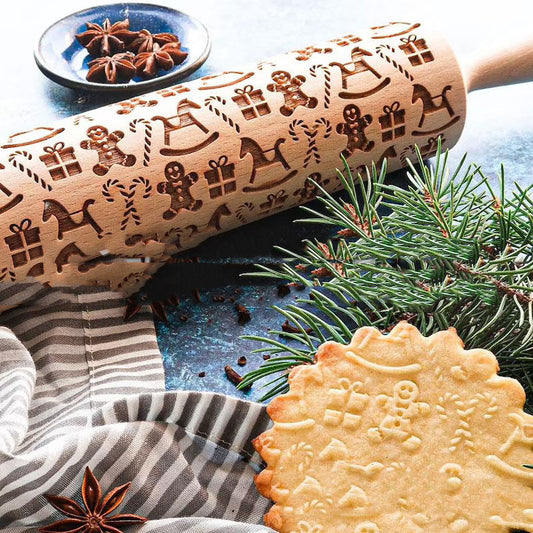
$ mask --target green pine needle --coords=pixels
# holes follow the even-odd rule
[[[522,383],[529,398],[533,398],[533,196],[531,187],[506,190],[503,167],[496,190],[477,166],[465,166],[466,155],[453,173],[448,167],[448,152],[442,153],[439,145],[435,166],[427,166],[417,150],[420,171],[410,163],[409,182],[406,189],[385,182],[386,164],[378,171],[374,165],[367,173],[367,179],[352,176],[346,160],[344,171],[338,174],[348,194],[349,202],[335,198],[316,183],[324,210],[318,211],[304,206],[305,221],[333,226],[337,236],[325,243],[307,240],[303,254],[279,248],[287,258],[278,270],[262,266],[253,274],[308,287],[308,295],[283,308],[274,307],[294,328],[294,332],[273,331],[269,337],[243,337],[265,344],[256,351],[271,356],[259,369],[247,373],[238,388],[244,388],[264,379],[270,379],[263,401],[288,390],[287,375],[294,366],[312,363],[318,346],[328,340],[349,344],[353,331],[362,326],[373,326],[386,332],[403,319],[413,323],[425,335],[454,326],[468,348],[486,348],[498,357],[502,374],[516,378]]]

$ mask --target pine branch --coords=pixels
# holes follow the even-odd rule
[[[529,375],[533,370],[533,197],[531,187],[523,188],[517,183],[511,191],[506,190],[503,168],[496,189],[476,165],[465,166],[466,155],[453,173],[448,166],[448,152],[442,153],[439,146],[435,166],[426,166],[418,149],[418,169],[410,163],[408,187],[404,189],[385,182],[386,164],[378,171],[373,165],[365,181],[360,175],[353,177],[346,162],[339,176],[347,192],[348,200],[336,199],[317,183],[323,210],[302,207],[307,216],[303,221],[332,226],[337,235],[327,242],[306,240],[304,253],[280,249],[286,260],[279,269],[258,266],[259,271],[252,274],[303,285],[308,294],[285,308],[274,308],[292,325],[291,332],[277,331],[266,337],[244,337],[265,344],[257,350],[271,357],[258,369],[245,375],[238,388],[244,388],[266,378],[274,378],[273,386],[262,399],[267,399],[287,389],[287,374],[294,366],[312,363],[318,345],[330,339],[347,344],[356,328],[369,325],[386,332],[403,319],[415,325],[426,335],[454,326],[467,347],[486,348],[498,357],[502,374],[517,378],[533,399],[533,381]]]

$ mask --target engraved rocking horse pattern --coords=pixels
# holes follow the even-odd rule
[[[65,233],[78,229],[87,225],[91,226],[100,237],[103,231],[89,212],[89,207],[96,202],[92,199],[87,199],[79,210],[70,212],[59,202],[53,199],[44,199],[43,222],[47,222],[52,216],[56,218],[58,225],[58,231],[57,236],[58,240],[62,240]],[[81,214],[81,217],[77,216]]]
[[[77,283],[104,270],[99,263],[85,269],[84,263],[109,247],[109,257],[150,256],[149,246],[155,242],[170,251],[178,239],[180,250],[198,243],[204,236],[255,220],[270,210],[267,200],[276,197],[275,210],[289,208],[294,202],[280,203],[282,198],[296,198],[300,204],[314,197],[306,190],[307,176],[323,176],[323,183],[329,192],[338,189],[341,182],[333,177],[343,154],[352,169],[364,174],[365,167],[375,160],[379,165],[387,158],[392,169],[406,163],[409,150],[420,136],[420,144],[433,147],[444,131],[449,145],[455,140],[461,122],[464,96],[458,71],[435,86],[427,73],[441,71],[443,56],[418,23],[392,23],[363,34],[351,35],[261,62],[255,70],[229,70],[142,97],[147,105],[112,104],[108,115],[100,111],[79,116],[63,128],[51,125],[11,136],[7,144],[0,146],[0,247],[5,239],[2,229],[27,217],[39,223],[46,272],[38,279],[53,285],[61,271],[63,281],[76,269]],[[124,202],[102,202],[101,191],[104,184],[120,181],[128,191],[133,179],[149,181],[154,191],[143,200],[134,234],[116,238],[124,213]],[[74,166],[77,172],[64,172],[52,189],[39,184],[38,178]],[[59,148],[41,157],[51,138]],[[10,266],[0,252],[0,274]],[[22,280],[26,272],[16,271],[13,278]],[[291,135],[289,125],[293,124],[299,133]],[[128,113],[117,112],[117,106],[127,108]],[[113,286],[122,288],[122,277]],[[133,272],[124,270],[123,279]],[[196,233],[184,229],[198,228]]]
[[[418,124],[418,128],[421,128],[425,121],[428,115],[440,112],[442,110],[446,110],[451,120],[435,129],[428,131],[412,133],[416,135],[424,135],[441,131],[445,129],[459,120],[458,116],[454,117],[455,113],[450,103],[447,93],[452,89],[452,85],[447,85],[442,89],[441,93],[432,96],[428,90],[423,86],[419,84],[414,84],[413,89],[413,94],[411,103],[414,104],[421,99],[423,108],[421,116]]]
[[[187,99],[183,99],[177,104],[177,114],[169,117],[159,116],[153,116],[152,121],[162,121],[164,129],[164,140],[165,148],[160,149],[161,154],[168,156],[186,155],[197,151],[207,146],[216,140],[219,135],[218,131],[211,133],[205,140],[198,144],[184,148],[171,148],[171,135],[172,133],[185,128],[195,126],[203,133],[207,135],[209,132],[208,128],[199,120],[195,116],[192,112],[201,108],[201,106]]]

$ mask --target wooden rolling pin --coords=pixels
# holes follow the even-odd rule
[[[341,187],[336,172],[345,156],[354,172],[386,158],[391,171],[404,165],[417,144],[425,157],[434,154],[439,136],[445,148],[453,145],[459,137],[465,120],[467,90],[531,79],[533,72],[533,47],[524,45],[519,54],[515,49],[473,64],[465,77],[445,40],[418,23],[394,22],[269,59],[253,66],[206,77],[112,105],[50,125],[12,135],[0,145],[0,281],[13,282],[32,278],[50,286],[99,283],[129,293],[137,289],[170,255],[194,246],[211,236],[313,199],[317,192],[309,177],[331,192]]]

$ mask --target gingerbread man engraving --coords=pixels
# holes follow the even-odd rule
[[[160,194],[165,194],[169,195],[171,199],[170,208],[163,213],[163,219],[168,220],[173,219],[182,208],[191,211],[198,211],[202,206],[203,202],[200,200],[195,200],[190,193],[190,187],[198,181],[198,175],[193,172],[186,175],[182,164],[178,162],[174,161],[168,163],[165,168],[165,181],[158,183],[157,190]]]
[[[368,141],[364,130],[368,125],[372,123],[372,116],[369,114],[362,116],[359,107],[354,104],[348,104],[344,109],[343,114],[344,122],[337,124],[336,129],[337,133],[348,136],[346,149],[341,152],[343,156],[347,159],[357,150],[368,152],[372,150],[374,146],[374,141]]]
[[[371,441],[378,443],[385,439],[394,439],[399,440],[406,449],[410,451],[414,451],[420,447],[422,440],[412,433],[412,419],[421,416],[427,415],[430,410],[430,406],[424,402],[418,402],[419,390],[417,386],[414,382],[408,380],[404,380],[397,383],[394,387],[392,397],[385,395],[378,395],[377,400],[378,404],[384,407],[387,411],[387,413],[379,425],[379,427],[372,428],[368,430],[368,435]]]
[[[312,109],[316,107],[318,103],[317,98],[307,96],[300,87],[306,80],[305,76],[299,75],[293,77],[286,71],[279,70],[272,73],[273,83],[267,85],[267,89],[271,92],[278,92],[283,94],[285,102],[280,109],[281,114],[285,116],[290,116],[298,106],[303,106]]]
[[[126,154],[118,147],[117,143],[124,137],[124,133],[118,130],[110,133],[106,127],[102,126],[92,126],[87,131],[88,140],[83,140],[80,144],[81,148],[89,150],[94,150],[98,152],[99,162],[93,166],[93,171],[96,175],[101,176],[107,174],[111,167],[116,164],[128,167],[133,166],[136,161],[136,157],[131,154]]]

